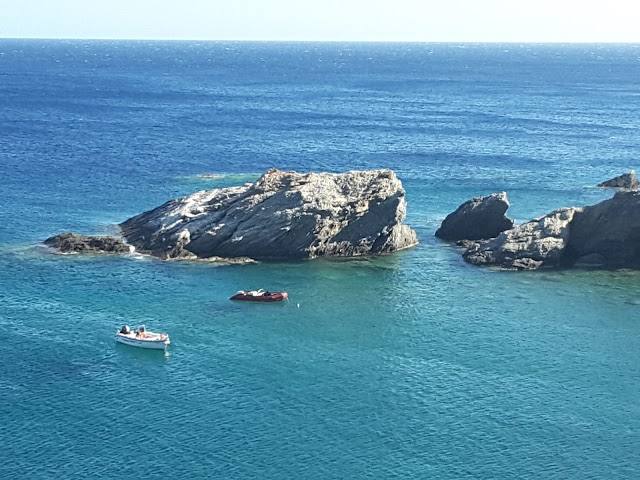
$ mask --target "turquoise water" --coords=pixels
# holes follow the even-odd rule
[[[4,41],[0,42],[0,162],[5,168],[0,180],[0,330],[3,358],[0,368],[0,441],[5,460],[0,465],[2,478],[620,478],[639,477],[640,377],[639,272],[604,271],[497,272],[464,265],[457,250],[432,236],[445,215],[471,196],[507,190],[519,222],[561,206],[592,204],[611,195],[592,185],[636,166],[638,119],[632,102],[640,66],[637,46],[512,46],[287,44]],[[422,241],[419,247],[383,258],[234,265],[159,261],[141,257],[52,256],[38,247],[42,239],[64,230],[101,234],[113,232],[116,223],[179,194],[251,181],[269,166],[307,171],[389,167],[397,171],[407,190],[409,219]],[[114,344],[113,333],[124,323],[170,333],[173,342],[166,354]],[[286,289],[291,301],[275,305],[244,305],[227,300],[240,288]],[[198,179],[201,173],[219,173],[222,178]]]

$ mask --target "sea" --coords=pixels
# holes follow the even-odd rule
[[[0,477],[8,479],[133,478],[320,479],[640,479],[640,271],[562,270],[507,272],[465,265],[459,248],[433,236],[446,215],[472,197],[506,191],[512,206],[508,214],[520,223],[562,207],[591,205],[614,195],[596,184],[640,166],[640,45],[619,44],[274,43],[168,41],[0,40]],[[117,223],[174,198],[200,190],[245,184],[272,167],[304,173],[392,168],[404,184],[408,205],[407,223],[419,233],[419,246],[387,256],[231,265],[184,261],[161,261],[140,255],[110,256],[55,255],[41,245],[45,238],[66,231],[99,235],[117,234]],[[124,324],[170,334],[172,343],[166,352],[142,350],[115,343],[114,332]],[[290,300],[281,304],[240,304],[228,300],[238,289],[287,290]]]

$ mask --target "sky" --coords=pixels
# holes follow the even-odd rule
[[[535,42],[592,43],[609,42],[640,43],[640,0],[311,0],[0,0],[0,38],[157,39],[296,41],[401,41],[424,42]]]

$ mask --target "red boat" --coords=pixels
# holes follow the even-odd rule
[[[273,302],[282,301],[288,298],[287,292],[271,292],[260,289],[259,290],[247,291],[240,290],[234,295],[229,299],[232,300],[246,301],[259,302]]]

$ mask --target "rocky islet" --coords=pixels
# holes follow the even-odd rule
[[[475,265],[520,270],[532,270],[544,267],[563,267],[640,268],[640,192],[632,188],[635,177],[635,171],[625,174],[598,185],[619,188],[613,197],[591,206],[562,208],[497,234],[494,238],[478,241],[472,238],[460,240],[465,249],[463,256],[464,260]],[[461,219],[468,224],[467,229],[472,231],[475,223],[486,222],[486,218],[477,217],[469,213]],[[495,222],[500,216],[500,211],[495,211],[492,218]]]
[[[298,259],[322,257],[344,257],[388,253],[414,246],[419,242],[415,231],[403,223],[407,206],[404,187],[392,170],[352,171],[344,173],[298,173],[271,169],[263,174],[256,182],[234,187],[200,191],[184,197],[171,200],[156,208],[133,217],[120,224],[123,239],[138,251],[165,259]],[[57,247],[63,250],[69,245],[58,242]]]

